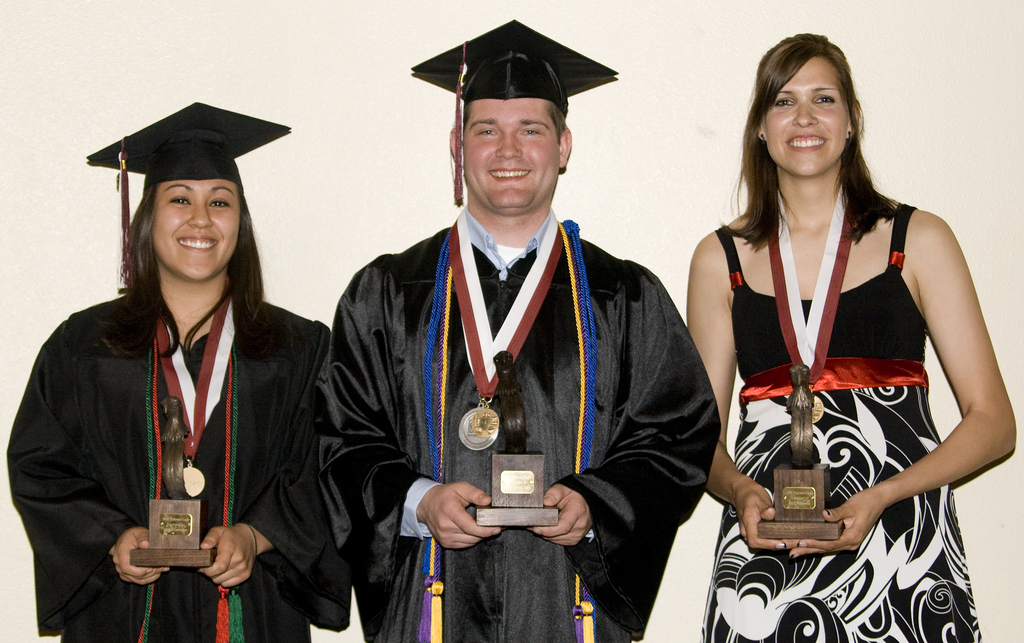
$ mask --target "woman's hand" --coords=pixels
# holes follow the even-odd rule
[[[119,576],[123,581],[140,585],[147,585],[156,581],[163,572],[169,571],[169,567],[156,568],[131,566],[130,561],[130,552],[134,549],[148,549],[149,545],[147,528],[136,526],[128,529],[123,532],[109,551]]]
[[[834,541],[823,541],[808,539],[799,541],[790,553],[791,559],[810,553],[827,553],[846,550],[857,550],[889,504],[877,488],[872,487],[853,495],[839,508],[824,511],[825,519],[830,522],[843,522],[844,530],[839,539]]]
[[[236,586],[249,578],[257,554],[259,533],[242,523],[228,527],[217,527],[211,528],[201,544],[201,549],[217,548],[216,558],[211,566],[198,570],[223,587]]]

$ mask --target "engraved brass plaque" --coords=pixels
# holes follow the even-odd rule
[[[186,536],[191,535],[193,523],[191,515],[186,514],[163,513],[160,518],[160,534],[166,536]]]
[[[506,470],[501,472],[500,485],[500,489],[503,494],[511,495],[522,494],[533,494],[535,482],[533,471],[525,470]]]
[[[815,508],[816,500],[816,495],[814,487],[786,487],[783,491],[783,507],[788,510],[809,510]]]

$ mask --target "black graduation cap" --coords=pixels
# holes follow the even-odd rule
[[[90,164],[121,170],[120,154],[124,150],[126,170],[146,174],[144,187],[171,180],[192,180],[225,179],[241,185],[235,158],[289,133],[289,127],[203,104],[197,102],[87,157]]]
[[[288,127],[197,102],[87,157],[89,164],[120,170],[122,246],[121,281],[124,286],[132,287],[132,271],[128,233],[130,220],[127,172],[145,173],[144,189],[170,180],[193,180],[226,179],[242,186],[235,158],[289,133]]]
[[[564,115],[568,111],[567,97],[613,80],[617,72],[580,54],[514,20],[465,43],[466,77],[462,87],[462,95],[466,103],[474,100],[491,98],[503,100],[518,98],[541,98],[553,102]],[[464,46],[460,45],[412,68],[414,75],[452,91],[457,91]]]

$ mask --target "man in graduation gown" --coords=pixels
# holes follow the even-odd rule
[[[568,95],[606,81],[616,73],[513,21],[465,44],[466,80],[459,88],[466,104],[464,145],[458,124],[451,138],[456,164],[464,157],[468,203],[451,232],[447,229],[399,254],[379,257],[356,275],[337,306],[328,361],[318,383],[317,424],[321,437],[321,478],[329,508],[340,516],[335,532],[353,561],[357,600],[368,641],[623,641],[643,635],[677,528],[701,497],[719,428],[713,394],[701,362],[675,306],[658,279],[641,265],[616,259],[576,236],[573,223],[561,228],[550,208],[557,178],[568,159],[573,136],[564,126]],[[466,418],[480,405],[501,412],[501,398],[492,399],[492,355],[505,348],[514,353],[530,448],[544,453],[544,505],[559,509],[556,526],[524,528],[479,527],[468,509],[490,504],[491,457],[467,433]],[[462,45],[413,69],[422,77],[452,89],[459,83]],[[503,449],[505,435],[500,427],[490,448]]]

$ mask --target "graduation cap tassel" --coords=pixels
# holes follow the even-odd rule
[[[124,148],[126,143],[122,137],[121,144],[121,150],[119,156],[120,171],[119,178],[119,185],[121,196],[121,251],[120,284],[122,288],[131,288],[133,284],[131,256],[131,248],[129,234],[130,218],[129,195],[129,183],[127,167],[127,155]]]
[[[463,42],[462,60],[459,70],[459,75],[455,91],[456,95],[455,141],[454,158],[455,156],[454,196],[456,205],[461,206],[463,202],[463,143],[462,86],[466,68],[465,53],[467,44]]]

